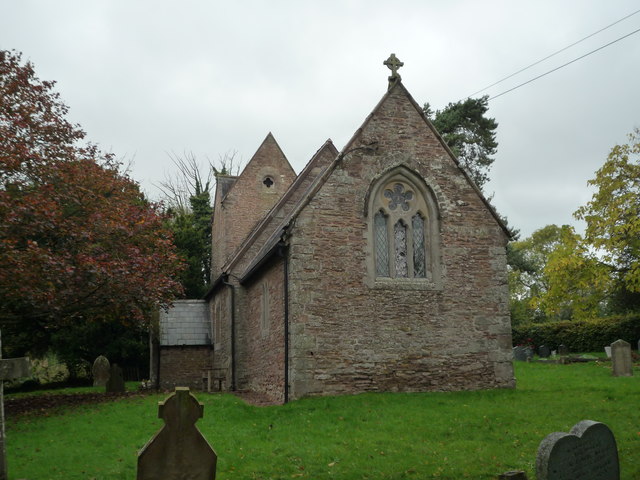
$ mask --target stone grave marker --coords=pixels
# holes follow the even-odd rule
[[[558,355],[563,356],[565,356],[569,354],[569,349],[563,344],[562,344],[558,346]]]
[[[165,425],[140,451],[138,457],[137,480],[179,479],[200,480],[214,480],[216,471],[217,455],[195,425],[198,419],[203,417],[204,406],[190,393],[189,388],[183,387],[176,387],[175,392],[163,402],[159,402],[159,411],[158,416],[164,420]]]
[[[531,360],[533,356],[533,350],[529,347],[521,346],[513,347],[513,358],[518,361],[527,361]]]
[[[540,358],[549,358],[551,354],[551,351],[549,347],[544,345],[541,345],[538,350],[538,354]]]
[[[105,387],[106,393],[121,393],[125,392],[125,385],[123,377],[123,370],[115,363],[110,366],[110,375]]]
[[[611,344],[612,372],[613,376],[633,376],[631,353],[631,348],[629,343],[620,339]]]
[[[547,436],[539,445],[536,461],[537,480],[620,480],[620,473],[618,455],[616,443],[613,433],[605,424],[589,420],[583,420],[574,426],[569,433],[555,432]]]
[[[611,346],[609,345],[604,347],[605,353],[607,357],[607,358],[611,358]]]
[[[95,360],[92,367],[93,386],[106,386],[110,376],[110,364],[108,359],[104,356],[100,354]]]
[[[8,480],[6,456],[5,422],[4,409],[4,398],[3,389],[5,380],[13,380],[30,376],[30,363],[27,357],[8,359],[1,359],[1,337],[0,339],[0,480]]]

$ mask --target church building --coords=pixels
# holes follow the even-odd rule
[[[392,70],[387,91],[341,152],[327,140],[297,176],[273,136],[269,133],[239,176],[217,176],[212,229],[212,286],[204,300],[177,302],[173,310],[161,315],[158,379],[161,388],[181,385],[214,390],[256,392],[276,404],[311,395],[350,394],[375,391],[422,392],[514,387],[505,249],[510,233],[404,86],[397,71],[399,63],[393,54],[386,63]]]

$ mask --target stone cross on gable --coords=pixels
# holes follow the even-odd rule
[[[382,63],[389,68],[392,73],[388,78],[389,82],[389,88],[391,88],[396,82],[401,80],[401,77],[397,70],[405,64],[397,58],[393,52],[386,61]]]
[[[6,456],[5,426],[4,407],[3,384],[5,380],[13,380],[30,376],[30,365],[29,358],[25,357],[12,359],[1,359],[1,339],[0,337],[0,480],[8,480]]]

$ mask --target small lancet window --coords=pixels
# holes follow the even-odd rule
[[[395,269],[396,277],[404,278],[408,277],[407,246],[407,226],[400,220],[394,225],[395,261]]]
[[[389,277],[389,247],[387,225],[387,218],[382,211],[378,211],[375,215],[374,222],[375,249],[376,265],[376,276]]]
[[[274,180],[271,177],[267,176],[263,181],[262,183],[268,188],[269,188],[274,184]]]
[[[425,239],[425,220],[419,212],[412,217],[413,249],[413,254],[414,276],[418,278],[426,278]]]

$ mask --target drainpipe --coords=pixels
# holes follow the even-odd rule
[[[236,356],[235,319],[235,286],[228,282],[228,274],[225,274],[222,278],[222,283],[230,288],[231,294],[231,363],[231,391],[236,391]]]
[[[284,403],[288,403],[289,399],[289,264],[288,255],[286,254],[284,245],[280,245],[278,251],[278,255],[283,258],[284,264],[284,279],[283,283],[284,293]]]

